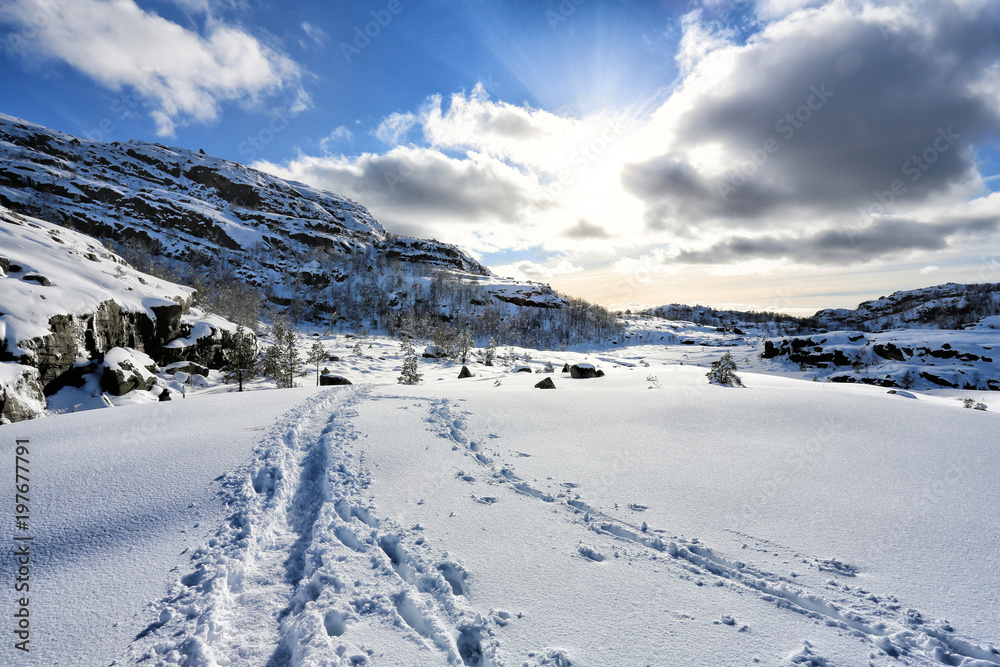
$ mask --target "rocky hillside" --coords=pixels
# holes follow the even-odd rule
[[[112,396],[120,396],[139,386],[149,391],[154,383],[144,367],[188,361],[217,367],[222,363],[221,352],[232,325],[217,318],[200,317],[191,308],[193,289],[140,273],[93,238],[40,219],[20,215],[0,206],[0,424],[40,416],[50,398],[68,386],[80,387],[91,378]]]
[[[931,287],[894,293],[889,296],[861,303],[856,309],[828,309],[817,312],[812,319],[817,327],[829,329],[873,331],[909,328],[961,329],[971,326],[984,318],[1000,315],[1000,283],[963,284],[949,283]]]
[[[370,319],[376,304],[369,298],[358,304],[357,313],[349,312],[363,286],[357,281],[363,273],[399,274],[398,284],[373,286],[385,299],[375,325],[386,328],[393,313],[422,299],[413,282],[429,283],[440,272],[475,289],[471,305],[495,303],[520,307],[561,308],[566,302],[545,285],[531,285],[495,278],[489,270],[458,247],[436,241],[390,235],[360,203],[199,152],[136,141],[104,143],[82,139],[0,114],[0,203],[19,213],[35,216],[113,242],[120,254],[137,266],[183,282],[200,279],[204,287],[227,280],[255,287],[268,304],[295,308],[294,316],[322,320],[348,317],[354,325]]]
[[[776,338],[765,341],[762,359],[802,371],[819,378],[835,382],[862,383],[888,387],[925,389],[946,388],[1000,391],[1000,331],[978,328],[965,331],[922,329],[896,330],[877,334],[839,331],[807,336]]]

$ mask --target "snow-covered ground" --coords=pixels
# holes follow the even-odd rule
[[[9,634],[0,652],[3,665],[497,665],[1000,665],[1000,515],[997,401],[990,392],[907,392],[743,372],[744,390],[709,385],[699,364],[720,355],[721,348],[644,346],[595,351],[532,352],[531,374],[469,363],[476,377],[458,381],[458,363],[421,361],[422,384],[398,386],[398,346],[384,339],[364,338],[361,357],[348,353],[357,340],[340,337],[327,348],[342,358],[329,369],[356,382],[354,387],[225,393],[218,388],[189,392],[187,399],[50,417],[0,428],[0,454],[13,465],[15,438],[30,439],[32,478],[31,654],[21,655]],[[574,380],[559,371],[566,362],[591,362],[607,373],[602,379]],[[991,410],[964,410],[960,399],[972,396]],[[532,388],[543,376],[555,379],[554,392]]]

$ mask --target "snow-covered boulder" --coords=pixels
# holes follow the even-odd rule
[[[354,384],[349,380],[343,376],[328,374],[324,374],[320,376],[320,386],[344,386]]]
[[[0,363],[0,424],[4,424],[32,419],[43,415],[45,407],[45,398],[43,394],[38,372],[36,368],[11,362]]]
[[[110,350],[106,353],[101,366],[101,386],[103,390],[114,396],[122,396],[136,389],[144,391],[151,390],[155,382],[156,363],[148,355],[129,348],[118,347]]]
[[[586,379],[598,377],[596,368],[592,364],[586,363],[578,363],[580,364],[575,364],[570,367],[570,373],[572,378],[577,379]]]

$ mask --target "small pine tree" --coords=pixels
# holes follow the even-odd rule
[[[493,366],[493,362],[496,357],[497,343],[492,336],[489,339],[485,352],[485,366]]]
[[[252,333],[246,330],[239,325],[232,339],[232,347],[224,350],[224,357],[227,365],[226,382],[238,382],[238,392],[243,392],[244,382],[248,382],[257,376],[260,370],[258,338]]]
[[[320,382],[319,366],[327,359],[327,353],[322,343],[317,339],[309,350],[306,359],[308,363],[315,366],[316,372],[316,386],[319,386]]]
[[[744,386],[741,380],[735,373],[738,369],[735,361],[732,357],[731,353],[726,352],[721,359],[712,363],[711,369],[706,375],[709,379],[710,383],[728,386],[740,387]]]
[[[354,355],[359,356],[363,356],[363,351],[360,342],[356,343],[352,351]]]
[[[915,380],[911,371],[907,369],[907,371],[900,379],[900,386],[904,389],[912,389],[915,383]]]
[[[457,354],[461,357],[461,363],[466,365],[469,352],[475,345],[473,336],[470,330],[466,328],[461,331],[458,337],[456,347]]]
[[[273,380],[279,388],[291,388],[295,386],[295,376],[299,369],[300,361],[296,347],[295,333],[287,323],[279,320],[275,323],[273,332],[276,340],[275,344],[267,348],[265,352],[264,363],[265,374]]]
[[[422,376],[418,371],[417,367],[418,363],[416,352],[408,339],[403,341],[401,348],[401,352],[404,356],[401,376],[397,378],[398,383],[403,384],[417,384],[420,380]]]

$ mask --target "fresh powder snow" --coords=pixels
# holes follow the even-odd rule
[[[186,399],[78,413],[3,426],[0,452],[12,462],[16,438],[30,440],[33,485],[31,652],[24,656],[5,640],[0,658],[4,665],[797,665],[1000,665],[1000,566],[994,540],[1000,529],[996,413],[964,409],[957,397],[971,395],[1000,410],[990,392],[906,392],[741,371],[746,390],[709,385],[702,366],[671,359],[679,346],[661,346],[663,358],[622,346],[611,350],[531,351],[532,360],[490,367],[474,363],[475,377],[458,380],[459,363],[422,360],[423,383],[406,387],[395,382],[401,361],[392,342],[370,336],[363,356],[344,356],[336,371],[355,380],[355,386],[230,393],[191,391]],[[592,364],[606,376],[573,380],[568,373],[544,373],[544,365]],[[540,374],[555,381],[556,391],[535,390]]]

